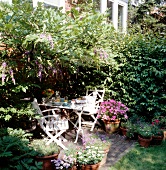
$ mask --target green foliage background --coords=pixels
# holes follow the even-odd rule
[[[42,95],[42,91],[47,88],[61,91],[61,96],[67,95],[72,98],[84,95],[87,87],[105,88],[106,92],[105,99],[112,98],[119,100],[126,104],[130,109],[129,115],[136,114],[145,116],[148,120],[158,115],[165,115],[165,79],[166,75],[165,66],[165,51],[166,47],[165,38],[156,32],[154,36],[150,29],[143,32],[139,27],[135,27],[137,32],[130,29],[127,34],[121,33],[113,29],[111,23],[107,23],[107,15],[96,12],[92,5],[80,5],[80,11],[73,9],[71,13],[64,13],[50,9],[46,9],[41,5],[34,10],[31,3],[15,1],[12,6],[2,3],[0,7],[0,30],[1,34],[0,43],[3,48],[0,52],[0,64],[7,61],[7,66],[5,72],[6,76],[5,83],[0,85],[0,92],[1,96],[0,103],[0,126],[15,126],[19,124],[18,122],[33,117],[33,112],[28,108],[30,104],[19,100],[24,97],[36,97],[40,102]],[[13,69],[16,84],[13,84],[9,69]],[[1,65],[1,78],[3,70]],[[10,123],[11,119],[13,123]]]

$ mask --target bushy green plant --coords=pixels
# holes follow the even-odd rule
[[[29,142],[30,141],[26,138],[27,136],[20,131],[22,130],[17,131],[17,130],[10,131],[12,130],[10,128],[9,133],[7,129],[2,129],[1,133],[0,134],[0,167],[5,170],[6,169],[15,169],[19,170],[23,169],[28,170],[30,169],[37,170],[42,168],[42,164],[40,163],[35,162],[34,157],[35,156],[37,155],[36,151],[31,148],[28,146]]]
[[[77,158],[76,160],[78,164],[78,165],[82,166],[80,165],[92,165],[100,162],[104,156],[105,155],[101,152],[101,148],[100,147],[92,146],[86,146],[88,147],[79,150],[77,154]]]
[[[146,123],[145,123],[141,125],[140,125],[137,130],[138,134],[145,138],[151,138],[152,136],[152,128],[150,124]]]
[[[154,119],[156,120],[153,120],[152,125],[152,135],[155,136],[163,136],[164,134],[163,135],[163,130],[161,129],[161,125],[159,120],[158,119]]]
[[[125,128],[126,130],[127,128],[126,136],[130,138],[134,138],[137,132],[137,125],[131,121],[129,120],[125,122],[121,122],[121,127]]]
[[[30,143],[30,147],[31,147],[36,151],[38,156],[47,156],[55,154],[58,154],[60,151],[60,147],[54,142],[53,142],[48,145],[46,145],[46,141],[45,141],[42,139],[35,139]]]

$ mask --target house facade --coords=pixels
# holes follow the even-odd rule
[[[127,27],[127,22],[128,4],[128,0],[93,0],[94,3],[95,1],[98,5],[98,8],[101,13],[105,13],[107,11],[109,14],[109,18],[111,22],[112,22],[115,29],[117,30],[119,29],[125,32]],[[78,2],[79,4],[79,0],[32,0],[33,2],[33,6],[34,8],[37,6],[38,2],[43,2],[45,6],[50,7],[48,6],[58,8],[62,7],[62,11],[64,12],[66,11],[70,11],[73,6],[77,5]],[[11,4],[12,4],[12,0],[0,0],[1,1],[5,1],[10,3]]]

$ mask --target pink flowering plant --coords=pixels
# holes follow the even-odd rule
[[[160,127],[160,120],[156,119],[154,121],[153,119],[152,126],[152,132],[153,136],[163,136],[163,131]]]
[[[105,101],[101,102],[99,111],[97,116],[99,120],[100,119],[104,121],[114,121],[116,119],[126,119],[124,120],[128,119],[128,117],[126,113],[129,109],[128,107],[119,101],[118,101],[112,99]]]

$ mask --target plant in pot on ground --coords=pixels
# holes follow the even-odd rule
[[[137,129],[138,135],[138,141],[140,145],[144,147],[148,147],[149,146],[152,139],[152,128],[151,124],[147,123],[142,123],[142,125],[141,123]]]
[[[137,132],[136,134],[137,130],[137,124],[133,123],[129,120],[125,121],[127,122],[121,122],[121,124],[120,128],[123,136],[125,136],[129,138],[130,139],[137,139]]]
[[[38,162],[42,162],[43,164],[43,169],[46,170],[52,170],[53,168],[52,163],[51,165],[51,160],[57,158],[61,148],[54,142],[53,142],[48,145],[46,145],[46,141],[42,139],[35,139],[30,143],[30,147],[31,147],[35,150],[37,154],[36,159]]]
[[[79,148],[80,147],[75,144],[69,142],[67,148],[69,149],[65,150],[61,150],[60,154],[58,155],[58,159],[55,159],[51,160],[52,166],[53,164],[54,169],[61,169],[66,170],[70,169],[71,170],[75,170],[76,168],[76,159],[77,153],[79,149]]]
[[[164,135],[163,131],[160,127],[160,121],[158,119],[154,119],[156,120],[153,120],[152,125],[152,139],[151,144],[154,145],[160,145],[161,144],[164,137]]]
[[[109,151],[111,145],[111,141],[108,136],[107,134],[96,133],[94,134],[88,134],[82,138],[83,146],[86,147],[84,148],[93,146],[99,148],[102,154],[103,153],[104,155],[102,161],[100,162],[100,166],[104,164],[105,164],[107,157],[107,155]]]
[[[100,164],[100,163],[102,160],[104,156],[104,154],[105,153],[101,152],[101,148],[100,147],[92,146],[87,146],[83,148],[78,151],[76,160],[78,165],[78,168],[81,170],[85,170],[87,168],[97,170],[99,168]]]
[[[102,120],[104,123],[106,132],[109,133],[115,132],[119,128],[119,124],[121,119],[126,120],[128,119],[128,117],[126,113],[129,110],[128,107],[119,101],[117,101],[112,99],[110,100],[109,100],[101,102],[100,107],[100,109],[98,113],[97,118]]]

